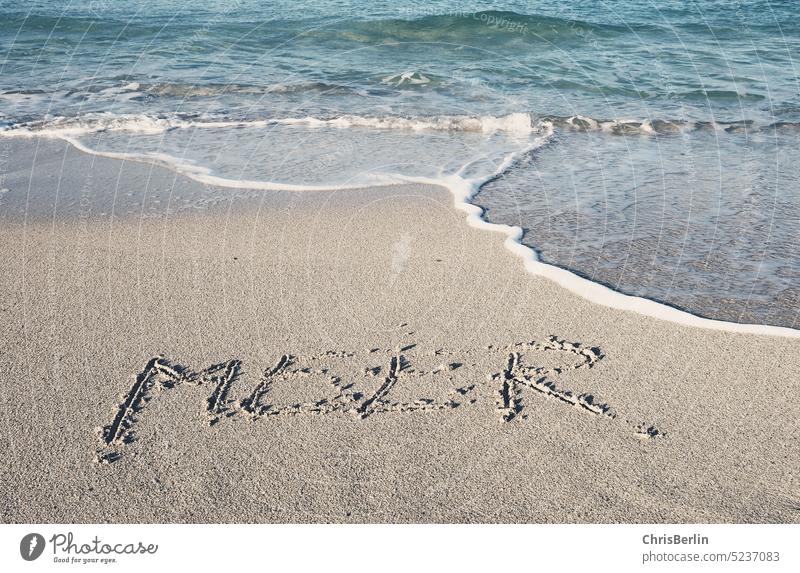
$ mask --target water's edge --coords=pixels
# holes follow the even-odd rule
[[[747,334],[793,338],[800,338],[800,330],[787,327],[758,324],[737,323],[702,317],[653,300],[625,294],[580,276],[570,270],[540,261],[536,251],[521,242],[523,231],[520,227],[488,222],[483,218],[484,210],[470,201],[492,175],[481,181],[468,181],[456,176],[439,179],[432,179],[424,177],[394,177],[372,185],[377,187],[409,183],[416,183],[444,187],[452,194],[454,207],[466,214],[466,222],[470,227],[505,235],[504,247],[522,260],[525,270],[530,274],[548,279],[571,292],[593,303],[609,308],[630,312],[683,326],[741,334]],[[133,161],[163,167],[201,183],[230,188],[271,190],[297,192],[310,191],[331,191],[363,188],[363,185],[345,186],[307,186],[226,179],[189,166],[182,166],[166,160],[161,161],[151,156],[93,150],[72,137],[58,137],[83,153],[123,161]],[[545,134],[528,147],[508,158],[505,165],[498,168],[498,173],[503,171],[519,156],[529,152],[545,142],[549,134]]]

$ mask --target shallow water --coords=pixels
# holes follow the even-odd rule
[[[500,2],[487,12],[484,3],[416,2],[316,2],[302,6],[287,2],[198,2],[177,8],[170,2],[0,2],[0,125],[4,136],[42,135],[71,138],[90,149],[155,157],[182,170],[216,176],[234,184],[241,181],[308,187],[344,187],[412,179],[448,182],[458,179],[481,189],[472,201],[485,208],[488,221],[520,225],[526,232],[523,242],[539,251],[542,259],[627,293],[648,297],[705,316],[740,322],[796,326],[800,290],[797,241],[800,212],[796,171],[800,125],[800,94],[795,60],[800,50],[800,27],[795,3],[722,0],[708,3],[615,1],[593,2]]]

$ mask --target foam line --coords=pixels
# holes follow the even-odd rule
[[[428,117],[377,117],[353,115],[342,115],[334,118],[322,119],[310,116],[287,118],[245,119],[212,119],[188,118],[179,116],[155,117],[146,114],[122,115],[107,113],[91,114],[78,118],[55,117],[43,122],[13,123],[1,126],[0,135],[12,137],[77,137],[104,132],[125,132],[137,134],[154,135],[177,129],[260,128],[282,125],[312,128],[332,128],[341,129],[356,128],[411,131],[450,131],[488,133],[504,132],[519,135],[527,135],[535,132],[530,114],[518,112],[502,116],[484,116],[448,115]]]
[[[800,330],[790,328],[767,325],[735,323],[731,322],[704,318],[649,299],[624,294],[579,276],[568,270],[545,263],[540,261],[535,251],[521,242],[523,232],[521,227],[490,223],[482,218],[482,209],[465,201],[461,201],[456,197],[455,206],[468,214],[467,221],[471,227],[505,234],[504,247],[522,259],[526,272],[549,279],[570,291],[594,303],[615,309],[633,312],[645,316],[686,326],[736,333],[800,338]]]
[[[57,138],[67,142],[79,150],[88,154],[124,161],[132,161],[157,165],[174,171],[201,183],[228,188],[300,192],[309,191],[328,191],[361,189],[367,186],[387,186],[403,183],[403,179],[387,176],[385,178],[376,176],[372,182],[350,185],[301,185],[253,180],[235,180],[212,175],[209,169],[198,166],[180,162],[167,154],[142,154],[100,151],[89,148],[73,137],[59,136]]]
[[[625,294],[579,276],[571,271],[542,262],[535,251],[522,243],[523,230],[519,227],[502,224],[490,223],[483,218],[483,209],[469,202],[484,183],[449,181],[447,186],[453,194],[455,207],[467,213],[467,222],[471,227],[501,233],[506,236],[504,246],[511,252],[523,260],[524,268],[531,274],[549,279],[566,289],[594,303],[614,309],[632,312],[649,317],[686,326],[726,332],[800,338],[800,330],[784,327],[768,325],[735,323],[701,317],[649,299]],[[510,156],[506,163],[512,165],[516,158]],[[538,139],[542,145],[549,135]]]
[[[770,132],[776,129],[800,130],[800,122],[776,122],[769,124],[758,124],[751,120],[729,121],[696,121],[681,119],[594,118],[580,115],[568,116],[541,115],[525,112],[516,112],[501,116],[483,115],[386,116],[380,117],[348,114],[325,118],[309,116],[277,118],[243,119],[175,114],[159,116],[144,114],[120,114],[101,112],[75,117],[57,116],[38,121],[16,122],[9,120],[0,120],[0,135],[24,137],[77,137],[104,132],[123,132],[151,135],[182,129],[261,128],[277,126],[300,126],[308,128],[335,128],[340,129],[357,128],[382,130],[471,132],[491,134],[499,132],[519,136],[537,134],[537,124],[548,123],[561,129],[619,134],[632,134],[649,135],[683,133],[699,130],[718,132]],[[8,99],[8,94],[0,94],[0,98]]]

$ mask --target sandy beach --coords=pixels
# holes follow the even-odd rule
[[[800,522],[800,340],[692,328],[594,304],[545,279],[529,275],[498,234],[470,228],[445,188],[413,185],[346,191],[301,193],[226,189],[203,185],[161,167],[92,156],[55,140],[1,140],[4,171],[0,201],[0,402],[0,522],[182,522]]]

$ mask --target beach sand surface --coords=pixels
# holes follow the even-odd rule
[[[502,235],[470,228],[446,189],[415,185],[335,192],[296,193],[223,189],[204,185],[161,167],[88,155],[58,141],[3,140],[0,224],[0,522],[800,522],[800,340],[689,328],[596,305],[550,282],[527,274],[520,260],[504,248]]]

